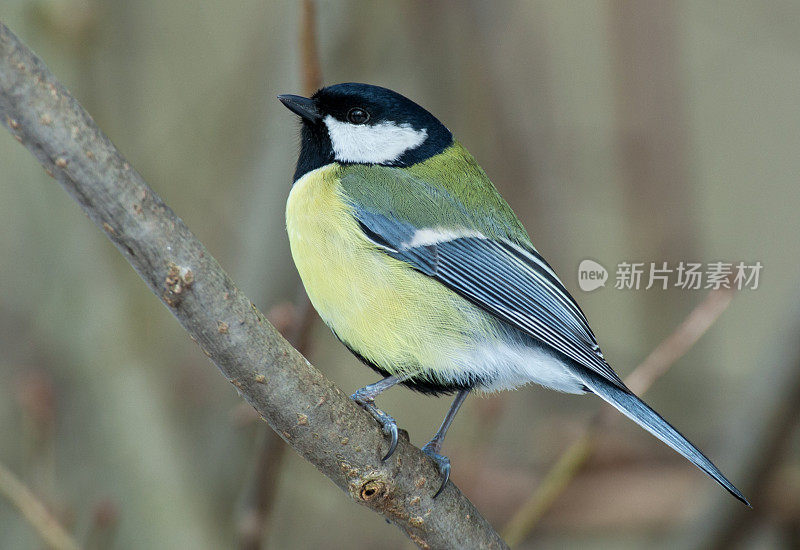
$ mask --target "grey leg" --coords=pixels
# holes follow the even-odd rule
[[[439,429],[434,436],[421,450],[435,461],[440,472],[444,479],[440,487],[433,498],[436,498],[443,490],[449,479],[450,471],[450,462],[448,457],[439,454],[447,432],[457,413],[467,396],[470,390],[459,391]]]
[[[372,415],[381,426],[383,430],[391,438],[388,451],[381,461],[384,461],[388,459],[394,452],[398,443],[398,429],[395,420],[390,416],[375,406],[374,400],[377,395],[403,381],[403,379],[395,376],[389,376],[378,382],[361,388],[351,395],[351,399]]]

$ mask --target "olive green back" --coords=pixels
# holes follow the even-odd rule
[[[504,238],[528,247],[532,246],[526,231],[510,207],[497,191],[483,170],[464,147],[456,141],[453,145],[440,154],[407,168],[400,168],[371,165],[347,165],[338,167],[342,190],[351,202],[358,207],[403,221],[420,228],[468,229],[478,231],[491,238]]]

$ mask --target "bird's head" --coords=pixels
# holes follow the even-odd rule
[[[412,165],[440,153],[453,143],[452,135],[444,125],[425,109],[398,93],[379,86],[355,83],[343,83],[320,89],[310,98],[293,95],[279,95],[277,99],[302,119],[301,149],[295,174],[295,181],[308,172],[332,162],[347,164],[372,164],[403,167]]]

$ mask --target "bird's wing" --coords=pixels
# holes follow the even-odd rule
[[[472,228],[421,228],[409,222],[354,204],[354,213],[366,237],[388,255],[409,264],[422,273],[435,279],[476,305],[507,323],[551,347],[560,353],[595,372],[616,386],[624,388],[624,384],[606,362],[583,313],[551,268],[535,249],[498,237],[491,238]]]
[[[510,209],[483,174],[471,175],[452,168],[425,173],[424,177],[380,167],[375,178],[366,181],[356,170],[342,178],[342,189],[364,234],[377,248],[446,286],[476,305],[576,362],[577,373],[587,388],[604,399],[699,467],[744,503],[750,505],[739,490],[690,442],[629,390],[605,361],[584,315],[550,267],[536,251]],[[442,225],[432,226],[422,221],[436,219]],[[469,197],[480,186],[479,194]],[[465,178],[470,187],[463,187]]]

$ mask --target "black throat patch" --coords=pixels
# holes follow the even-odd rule
[[[293,183],[299,180],[302,176],[311,171],[326,165],[334,161],[334,154],[326,126],[322,121],[314,123],[304,121],[302,125],[300,151],[293,179]]]

